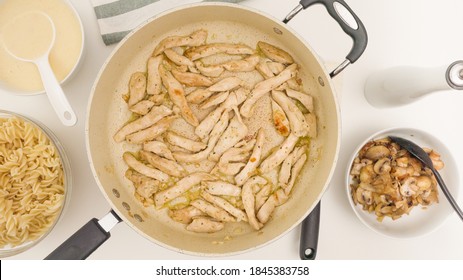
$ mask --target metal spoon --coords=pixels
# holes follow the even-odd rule
[[[388,136],[392,141],[396,143],[409,152],[423,164],[431,170],[436,178],[436,179],[444,194],[453,208],[463,221],[463,213],[462,211],[452,196],[445,184],[442,178],[438,172],[434,167],[432,161],[428,155],[421,147],[414,143],[406,139],[398,137],[392,136]]]
[[[3,27],[2,32],[2,40],[6,50],[10,55],[19,60],[34,63],[37,67],[39,71],[45,91],[53,108],[57,114],[62,123],[67,126],[72,126],[76,124],[77,118],[52,70],[49,61],[49,55],[55,41],[56,33],[55,25],[50,17],[45,13],[38,11],[30,11],[22,14],[14,18]]]

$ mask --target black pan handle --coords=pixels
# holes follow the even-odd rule
[[[111,236],[109,230],[122,220],[118,216],[112,209],[107,215],[100,220],[93,218],[45,258],[45,260],[84,260],[90,255]]]
[[[366,49],[368,41],[368,36],[365,28],[362,22],[352,10],[345,2],[344,0],[301,0],[299,5],[294,9],[290,13],[283,21],[285,23],[289,22],[293,17],[303,9],[305,9],[315,4],[320,4],[324,5],[331,17],[336,20],[345,33],[349,35],[353,40],[353,47],[346,57],[346,60],[342,63],[334,70],[330,74],[331,78],[335,76],[345,69],[349,65],[357,61]]]
[[[305,218],[301,225],[300,247],[299,252],[301,260],[315,260],[317,252],[318,243],[319,229],[321,209],[321,202],[319,202],[309,215],[307,218]]]

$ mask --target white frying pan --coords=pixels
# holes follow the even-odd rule
[[[125,38],[114,51],[104,65],[95,82],[89,103],[86,130],[87,149],[93,173],[100,188],[113,210],[101,220],[93,219],[46,258],[51,259],[71,259],[86,258],[109,237],[109,229],[122,220],[144,237],[159,245],[183,253],[205,256],[237,254],[261,247],[275,240],[291,230],[304,220],[318,204],[327,188],[336,165],[340,143],[340,118],[338,104],[331,79],[348,65],[356,61],[364,51],[367,42],[366,31],[359,20],[342,0],[301,1],[285,21],[289,21],[297,12],[313,4],[319,3],[324,4],[330,14],[354,40],[354,45],[345,62],[332,72],[327,72],[322,63],[307,42],[282,22],[258,11],[240,6],[220,3],[194,4],[175,9],[155,17],[144,24]],[[134,198],[132,185],[123,177],[127,167],[122,159],[125,144],[116,144],[111,136],[130,117],[121,95],[126,93],[129,76],[136,71],[145,71],[146,61],[159,41],[167,36],[188,34],[200,28],[208,30],[210,40],[243,43],[253,47],[260,40],[279,46],[289,52],[300,65],[304,87],[314,95],[318,119],[319,135],[312,143],[310,160],[306,164],[288,202],[277,209],[272,218],[261,231],[257,232],[244,225],[227,225],[224,230],[211,234],[199,234],[186,231],[183,224],[176,223],[168,217],[166,211],[145,207]],[[341,13],[353,19],[354,24],[348,25],[346,17],[340,17]],[[318,238],[318,222],[316,222],[316,233]]]

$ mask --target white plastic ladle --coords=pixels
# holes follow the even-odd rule
[[[55,41],[56,35],[55,25],[50,17],[45,13],[38,11],[31,11],[22,14],[14,18],[3,27],[2,31],[3,43],[7,52],[18,60],[34,63],[37,67],[39,71],[45,91],[52,106],[62,123],[67,126],[72,126],[76,124],[77,118],[75,113],[69,103],[49,63],[49,55]]]

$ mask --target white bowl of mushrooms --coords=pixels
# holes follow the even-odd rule
[[[370,136],[358,146],[350,159],[346,174],[346,189],[349,201],[358,218],[368,227],[377,232],[387,236],[399,238],[408,238],[425,235],[440,227],[453,212],[452,208],[441,191],[431,171],[423,167],[421,163],[391,140],[387,136],[397,136],[411,140],[426,150],[433,161],[435,168],[439,171],[454,197],[458,198],[459,190],[459,173],[455,161],[447,147],[438,139],[425,131],[408,128],[390,128],[378,132]]]

